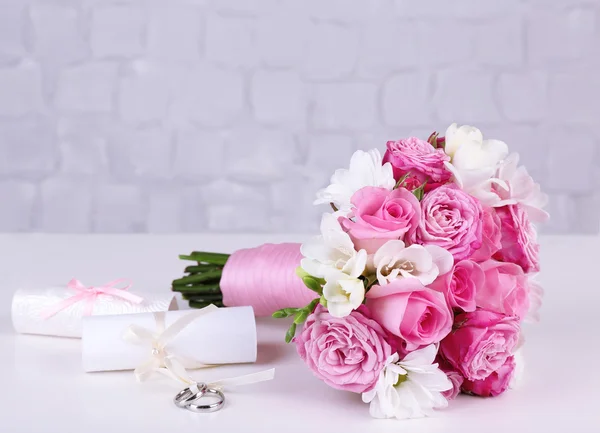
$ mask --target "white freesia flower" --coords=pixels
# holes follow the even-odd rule
[[[501,199],[493,207],[499,207],[519,203],[527,213],[530,219],[534,222],[545,222],[548,218],[548,214],[542,208],[546,206],[548,202],[548,196],[541,192],[540,184],[537,184],[529,174],[524,166],[518,166],[519,158],[519,153],[513,153],[500,164],[498,171],[497,177],[506,184],[507,188],[498,188],[496,191]]]
[[[359,279],[360,273],[355,272],[350,275],[334,269],[327,270],[325,277],[326,282],[323,288],[323,295],[327,302],[327,309],[332,316],[340,318],[348,315],[362,304],[365,296],[365,287],[363,281]],[[364,257],[366,264],[366,253]]]
[[[354,193],[363,188],[368,186],[381,187],[392,190],[395,185],[395,181],[392,167],[390,163],[382,164],[382,158],[380,153],[376,148],[367,152],[360,150],[356,151],[351,158],[349,169],[338,169],[331,178],[331,184],[326,188],[318,192],[315,204],[329,203],[333,203],[343,215],[347,214],[350,210],[352,206],[351,199]]]
[[[492,190],[492,185],[497,185],[501,188],[507,189],[506,184],[496,176],[500,163],[508,154],[508,147],[504,142],[497,140],[484,140],[480,131],[476,128],[468,126],[458,127],[453,123],[446,131],[447,138],[445,150],[451,158],[451,163],[446,163],[446,167],[452,172],[457,183],[467,192],[482,201],[483,205],[492,205],[499,200],[497,195]]]
[[[321,223],[321,235],[310,240],[301,246],[301,252],[304,257],[301,262],[301,267],[310,275],[320,278],[324,278],[327,270],[332,269],[340,270],[348,275],[355,275],[360,276],[364,271],[367,259],[367,254],[365,250],[357,252],[350,237],[341,227],[335,215],[327,213],[323,215]]]
[[[440,247],[433,245],[424,246],[415,244],[408,247],[401,240],[393,240],[385,243],[375,254],[373,258],[373,266],[376,270],[378,282],[382,285],[387,284],[396,279],[403,278],[415,278],[420,280],[423,285],[430,285],[439,275],[443,275],[451,270],[454,261],[452,255],[446,250]]]
[[[401,362],[397,353],[390,357],[386,366],[381,373],[378,381],[374,389],[361,395],[364,403],[370,403],[370,415],[376,418],[396,418],[401,419],[418,418],[430,415],[434,410],[447,407],[448,401],[441,393],[452,388],[452,384],[444,372],[440,370],[434,361],[437,353],[436,345],[430,345],[424,348],[410,352]]]

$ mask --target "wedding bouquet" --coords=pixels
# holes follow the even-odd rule
[[[173,282],[173,289],[182,292],[192,306],[201,307],[213,303],[228,305],[252,305],[259,316],[272,313],[274,317],[294,317],[285,339],[294,342],[300,356],[317,377],[333,388],[362,394],[363,401],[370,404],[370,415],[379,418],[412,418],[428,415],[434,409],[443,408],[461,392],[487,397],[499,395],[509,388],[523,366],[519,350],[523,342],[521,322],[537,319],[543,291],[533,277],[539,270],[537,234],[533,224],[546,220],[546,197],[504,142],[487,139],[474,127],[452,124],[443,138],[434,133],[425,141],[415,137],[389,142],[383,158],[378,150],[355,152],[347,169],[336,170],[328,187],[318,192],[316,204],[329,203],[333,211],[322,216],[320,236],[300,246],[296,244],[268,245],[231,254],[195,253],[181,258],[199,262],[185,269],[189,275]]]

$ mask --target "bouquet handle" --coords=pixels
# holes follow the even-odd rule
[[[173,290],[181,292],[193,308],[202,308],[210,303],[222,306],[252,306],[256,316],[269,316],[279,309],[290,307],[301,308],[317,297],[315,293],[306,287],[301,278],[297,276],[296,269],[300,264],[301,259],[300,244],[294,243],[283,243],[281,244],[265,244],[259,247],[239,250],[230,255],[223,254],[195,252],[180,258],[196,261],[197,264],[186,268],[188,275],[173,282]]]

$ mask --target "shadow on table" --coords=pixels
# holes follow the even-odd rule
[[[261,365],[266,365],[275,363],[281,360],[289,354],[289,349],[286,345],[274,343],[266,342],[259,342],[257,349],[257,360],[256,364]]]

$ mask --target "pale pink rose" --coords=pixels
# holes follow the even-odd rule
[[[406,174],[410,173],[418,178],[422,184],[424,181],[436,183],[445,182],[449,180],[451,176],[450,171],[446,168],[444,163],[450,161],[450,157],[446,155],[443,149],[437,149],[427,142],[414,137],[409,138],[396,141],[387,141],[387,150],[383,159],[383,163],[390,162],[394,170],[394,178],[399,179]]]
[[[494,397],[500,395],[508,389],[511,381],[515,373],[515,366],[514,357],[510,356],[506,361],[499,369],[495,371],[486,378],[482,380],[472,381],[465,380],[462,386],[464,392],[484,397]]]
[[[539,282],[538,282],[529,275],[528,281],[529,285],[529,303],[530,305],[529,310],[524,320],[530,323],[538,323],[540,320],[540,315],[539,311],[541,307],[544,293],[543,289]]]
[[[437,245],[449,251],[454,257],[458,261],[468,258],[482,246],[482,228],[483,210],[479,201],[459,188],[455,185],[444,185],[425,194],[421,202],[421,218],[417,232],[417,242],[426,245]]]
[[[462,313],[455,318],[455,325],[456,329],[443,340],[440,346],[440,352],[453,368],[463,375],[467,381],[483,380],[503,365],[510,356],[512,356],[519,340],[520,326],[517,318],[489,311],[479,309],[470,313]]]
[[[527,277],[519,266],[512,263],[497,262],[492,260],[480,264],[485,274],[485,284],[477,291],[476,300],[477,306],[481,308],[510,316],[515,316],[521,319],[525,318],[529,309],[530,304],[529,299],[529,283]]]
[[[488,260],[497,252],[502,248],[501,239],[501,224],[499,216],[497,214],[495,209],[490,207],[483,208],[482,244],[480,248],[473,253],[471,260],[482,262]]]
[[[452,384],[452,388],[449,390],[442,393],[443,396],[448,400],[452,400],[456,398],[461,391],[461,388],[464,381],[464,377],[458,372],[445,360],[441,357],[437,357],[436,361],[439,365],[439,367],[446,375]]]
[[[343,318],[336,318],[330,315],[323,306],[317,305],[314,313],[309,316],[301,333],[293,338],[300,356],[317,377],[333,388],[359,393],[370,391],[375,386],[388,358],[392,353],[390,345],[386,341],[386,333],[377,322],[369,317],[368,309],[363,306]]]
[[[374,319],[379,323],[391,334],[400,338],[406,342],[406,350],[411,351],[423,346],[441,341],[452,330],[453,315],[442,294],[436,291],[423,286],[417,278],[405,278],[393,281],[385,286],[375,285],[366,293],[366,304],[369,308]]]
[[[520,205],[511,205],[497,208],[497,212],[500,219],[502,227],[501,232],[501,239],[502,249],[495,254],[494,258],[501,261],[515,263],[522,267],[525,273],[536,272],[540,271],[539,260],[539,245],[537,242],[537,233],[534,226],[531,223],[527,214]]]
[[[449,306],[466,312],[470,312],[476,310],[476,295],[479,290],[485,283],[485,275],[479,264],[470,260],[464,260],[455,264],[451,272],[437,278],[429,287],[443,293]]]
[[[354,208],[350,216],[354,221],[346,217],[341,217],[339,220],[342,227],[351,237],[357,250],[364,249],[369,253],[375,253],[377,249],[389,240],[402,240],[409,244],[415,241],[415,233],[421,217],[420,203],[412,193],[404,188],[400,188],[390,191],[384,188],[370,187],[364,187],[355,193],[351,200]]]
[[[499,207],[518,203],[528,215],[529,219],[537,223],[545,222],[549,217],[548,213],[542,209],[548,204],[548,196],[541,192],[541,187],[533,179],[529,174],[524,166],[518,166],[519,158],[518,153],[513,153],[502,161],[498,169],[498,178],[509,188],[506,189],[498,184],[494,185],[494,190],[499,198],[498,202],[494,203],[494,207]]]

